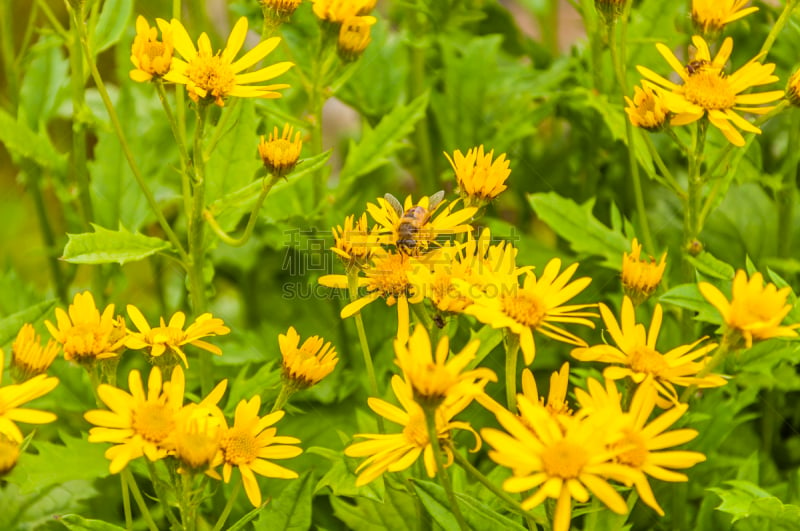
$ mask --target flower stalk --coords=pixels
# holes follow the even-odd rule
[[[423,407],[429,439],[433,452],[434,458],[436,465],[437,476],[446,494],[453,515],[462,531],[468,531],[470,528],[466,523],[458,505],[449,475],[444,465],[444,459],[438,434],[436,423],[436,415],[438,407]]]
[[[516,411],[517,407],[516,402],[516,380],[518,353],[520,346],[519,336],[513,332],[507,331],[504,342],[505,350],[505,382],[507,407],[511,412]]]

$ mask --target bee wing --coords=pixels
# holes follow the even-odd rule
[[[385,193],[384,198],[394,209],[397,212],[398,216],[402,217],[404,213],[404,209],[398,199],[390,193]]]
[[[429,197],[428,210],[432,212],[441,203],[444,198],[445,194],[444,190],[440,190]]]

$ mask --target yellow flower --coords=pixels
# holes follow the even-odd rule
[[[463,371],[474,358],[479,346],[479,340],[472,341],[458,354],[448,360],[449,350],[449,340],[447,336],[442,337],[436,348],[435,357],[432,353],[432,347],[428,333],[424,326],[418,324],[407,343],[395,340],[394,345],[396,356],[396,364],[400,367],[413,390],[413,397],[421,405],[438,405],[449,397],[458,397],[475,396],[482,393],[487,381],[497,381],[497,377],[491,369],[481,368]]]
[[[594,379],[588,379],[588,392],[576,388],[576,398],[588,411],[582,409],[579,414],[595,415],[600,411],[622,420],[617,425],[621,436],[612,442],[611,448],[625,450],[615,456],[614,461],[636,471],[638,476],[633,482],[640,498],[663,517],[665,513],[656,500],[648,480],[648,475],[660,480],[673,482],[688,481],[687,476],[669,469],[685,469],[705,460],[705,456],[699,452],[667,449],[687,442],[695,438],[699,432],[693,429],[679,429],[666,432],[687,410],[689,405],[683,404],[676,405],[648,423],[656,403],[656,392],[652,387],[641,386],[636,390],[627,414],[622,412],[619,394],[612,380],[606,382],[606,389]]]
[[[129,73],[131,79],[138,82],[143,82],[162,77],[169,72],[173,57],[173,46],[172,29],[168,22],[162,19],[156,19],[157,24],[162,33],[163,42],[157,39],[157,31],[155,27],[150,27],[146,19],[140,15],[136,21],[136,28],[137,34],[133,42],[130,59],[136,68]]]
[[[318,18],[333,23],[339,24],[351,17],[368,13],[376,5],[376,0],[313,0],[313,11]]]
[[[686,68],[668,47],[660,43],[656,44],[658,51],[680,76],[683,83],[677,85],[644,66],[636,66],[639,72],[651,83],[664,89],[662,94],[668,108],[674,115],[671,119],[671,125],[685,125],[701,119],[705,115],[711,123],[720,130],[731,143],[737,146],[743,146],[745,142],[737,128],[757,134],[762,131],[740,116],[737,111],[761,114],[768,112],[775,107],[758,106],[780,99],[784,94],[782,90],[748,94],[741,94],[749,88],[779,81],[778,77],[773,75],[775,64],[759,64],[757,56],[731,75],[727,75],[722,71],[732,52],[733,42],[730,37],[725,39],[712,61],[708,45],[702,37],[695,36],[691,39],[698,51],[691,63],[699,66]]]
[[[494,150],[484,153],[484,145],[469,149],[465,157],[459,150],[455,150],[452,159],[449,154],[444,153],[454,170],[461,195],[468,201],[474,201],[479,204],[494,198],[507,188],[505,183],[511,172],[505,152],[492,161]]]
[[[287,123],[284,127],[282,135],[275,126],[273,133],[270,134],[268,143],[262,134],[258,147],[258,151],[265,167],[274,177],[282,177],[290,173],[295,167],[300,156],[302,146],[301,135],[299,131],[295,134],[294,140],[291,139],[294,128]]]
[[[614,364],[603,371],[604,378],[615,380],[630,377],[636,384],[655,387],[659,395],[659,407],[666,408],[678,403],[678,395],[674,385],[686,387],[694,385],[700,388],[718,387],[726,383],[720,375],[696,376],[704,367],[708,360],[707,354],[718,345],[709,343],[702,347],[696,348],[706,337],[701,338],[693,343],[674,348],[663,354],[658,351],[656,345],[662,322],[662,310],[660,305],[656,305],[649,330],[646,332],[644,325],[636,323],[634,307],[630,298],[625,297],[622,304],[621,317],[619,323],[608,307],[601,303],[599,309],[609,334],[618,347],[606,344],[573,349],[572,356],[580,361],[597,361]]]
[[[122,316],[114,317],[114,304],[108,305],[101,315],[96,307],[92,294],[88,291],[81,293],[77,293],[68,309],[68,313],[59,308],[55,309],[57,327],[45,320],[45,324],[53,338],[62,345],[65,360],[74,360],[80,363],[90,363],[99,360],[117,357],[119,351],[124,345],[124,339],[127,332]]]
[[[160,320],[160,326],[151,329],[149,325],[139,309],[132,305],[127,305],[127,313],[139,331],[138,333],[131,332],[125,340],[126,347],[134,350],[149,349],[148,355],[154,358],[159,358],[168,350],[176,356],[188,367],[188,361],[182,347],[190,344],[217,355],[222,353],[220,348],[200,339],[206,337],[229,334],[230,329],[224,325],[222,319],[212,317],[209,312],[199,316],[184,332],[183,328],[186,318],[184,312],[176,312],[166,325],[163,316]],[[165,365],[171,365],[173,360],[165,359]]]
[[[20,447],[21,439],[17,439],[14,434],[5,432],[0,429],[0,478],[9,473],[14,468],[18,461],[20,454]]]
[[[368,457],[356,469],[358,476],[355,486],[363,486],[378,478],[385,472],[398,472],[411,467],[422,454],[426,472],[429,477],[435,477],[437,469],[432,448],[428,434],[424,411],[420,405],[414,401],[412,386],[396,374],[391,381],[392,388],[403,409],[373,397],[368,400],[369,407],[376,413],[390,421],[403,427],[402,432],[388,434],[356,434],[355,437],[368,440],[351,444],[344,452],[348,457]],[[480,441],[469,423],[451,420],[471,403],[473,397],[465,396],[447,400],[436,409],[435,418],[439,441],[447,460],[445,467],[453,463],[453,454],[451,432],[456,429],[468,430],[476,436],[475,452],[480,446]]]
[[[259,0],[266,15],[270,17],[272,20],[280,22],[285,20],[293,14],[299,6],[302,0]]]
[[[652,256],[647,259],[641,259],[642,247],[635,237],[632,242],[632,251],[630,256],[626,251],[623,256],[622,271],[622,283],[625,294],[631,298],[635,305],[639,305],[651,296],[660,283],[666,267],[666,252],[662,254],[660,261],[658,264]]]
[[[698,29],[704,33],[713,34],[718,32],[727,24],[743,17],[758,10],[758,7],[753,7],[743,8],[749,0],[692,0],[692,18],[695,25]]]
[[[569,381],[569,363],[565,361],[560,370],[551,374],[550,383],[547,400],[539,395],[539,393],[534,376],[530,370],[525,368],[522,373],[522,394],[532,403],[538,403],[547,410],[551,417],[558,421],[560,425],[565,426],[562,419],[572,417],[573,413],[566,400]]]
[[[631,483],[639,476],[628,467],[612,462],[613,458],[624,450],[607,448],[607,433],[596,424],[575,419],[563,429],[545,408],[520,394],[518,400],[520,412],[519,417],[506,410],[497,409],[494,414],[506,432],[489,428],[481,430],[481,436],[494,448],[488,456],[499,465],[510,468],[514,474],[502,484],[505,491],[517,493],[539,488],[521,502],[522,509],[529,510],[539,505],[547,498],[557,499],[553,524],[553,531],[567,531],[570,527],[572,498],[580,502],[587,502],[591,493],[617,514],[627,513],[626,502],[605,479],[609,477]]]
[[[330,342],[325,343],[323,338],[316,336],[309,337],[299,346],[300,336],[293,327],[289,327],[286,335],[279,335],[279,344],[283,359],[283,373],[285,378],[301,389],[315,385],[333,371],[339,360],[336,355],[335,349]]]
[[[45,347],[41,346],[40,337],[36,333],[32,325],[28,323],[21,328],[15,340],[12,344],[12,366],[16,375],[21,380],[26,380],[32,377],[46,372],[59,352],[58,344],[54,340],[50,339]]]
[[[198,472],[209,472],[209,468],[213,463],[220,449],[220,443],[223,429],[221,411],[217,415],[215,410],[190,403],[175,414],[175,427],[169,437],[169,441],[165,446],[172,448],[172,452],[180,461],[183,468],[179,471]],[[216,476],[216,472],[209,475]]]
[[[239,59],[233,61],[244,43],[248,28],[247,17],[241,17],[232,30],[224,50],[214,54],[207,33],[201,33],[196,49],[183,24],[175,18],[171,21],[174,37],[175,48],[184,60],[174,57],[172,68],[164,78],[169,81],[186,85],[189,96],[194,101],[213,102],[222,107],[226,97],[239,97],[278,98],[282,95],[275,91],[290,86],[285,84],[263,85],[250,85],[272,79],[284,73],[294,65],[290,62],[277,63],[252,72],[242,73],[263,59],[279,45],[280,37],[274,37],[261,42]]]
[[[347,272],[353,267],[361,269],[367,265],[371,258],[374,250],[380,246],[380,236],[376,229],[369,230],[366,214],[364,212],[356,222],[353,215],[347,216],[343,225],[332,228],[335,245],[330,249],[343,260]]]
[[[790,77],[787,84],[786,91],[786,97],[792,105],[796,106],[800,106],[800,70],[793,73]]]
[[[757,272],[748,279],[744,270],[738,270],[735,275],[732,287],[732,296],[730,302],[715,286],[701,281],[698,287],[703,295],[720,313],[730,333],[735,334],[739,338],[732,338],[735,348],[742,339],[747,348],[751,347],[753,342],[776,337],[797,337],[797,329],[800,324],[782,326],[781,323],[793,306],[786,301],[792,290],[789,286],[779,289],[770,282],[764,287],[762,274]]]
[[[666,123],[667,116],[669,112],[666,101],[660,89],[644,84],[640,87],[638,86],[634,87],[634,96],[633,100],[625,96],[627,106],[625,109],[631,123],[635,126],[646,130],[655,132],[663,128]]]
[[[554,323],[578,324],[594,328],[594,323],[586,317],[596,317],[595,313],[581,310],[594,307],[595,304],[562,305],[587,287],[592,279],[585,277],[569,282],[578,267],[577,262],[560,273],[561,261],[556,258],[550,261],[539,279],[532,272],[526,272],[523,286],[519,287],[516,273],[503,277],[499,277],[484,288],[484,292],[474,294],[475,303],[466,309],[465,313],[475,316],[480,322],[490,325],[494,328],[505,328],[518,336],[526,365],[530,365],[534,361],[535,353],[534,330],[559,341],[585,347],[585,341]]]
[[[14,422],[20,422],[34,424],[43,424],[55,421],[57,417],[52,413],[38,410],[18,407],[28,402],[47,394],[55,388],[59,382],[58,378],[50,377],[43,374],[34,377],[22,383],[4,386],[0,386],[0,433],[6,434],[17,442],[22,441],[22,433]],[[2,369],[4,358],[3,351],[0,349],[0,372]]]
[[[223,476],[226,483],[230,481],[233,467],[238,467],[241,474],[243,484],[249,500],[254,507],[261,506],[261,492],[254,473],[265,477],[291,479],[299,477],[296,472],[275,464],[271,460],[292,458],[302,454],[302,449],[296,446],[301,441],[293,437],[276,435],[277,429],[271,426],[284,417],[284,411],[277,411],[263,417],[259,417],[260,397],[256,396],[249,400],[241,400],[236,407],[234,425],[225,430],[220,444],[222,451],[217,464],[223,464]]]
[[[354,61],[360,57],[371,41],[370,31],[371,26],[375,24],[377,19],[371,16],[352,16],[343,20],[339,32],[337,43],[337,51],[341,59],[346,62]]]

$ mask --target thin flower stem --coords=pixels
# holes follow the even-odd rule
[[[12,110],[16,110],[19,94],[19,70],[14,49],[14,27],[11,0],[0,0],[0,26],[3,28],[0,31],[0,52],[2,55],[2,61],[6,84],[6,93]],[[36,8],[37,4],[33,4],[29,19],[35,16]]]
[[[455,462],[471,476],[504,502],[508,508],[523,517],[526,521],[527,525],[530,530],[536,530],[537,528],[534,518],[529,512],[521,508],[520,503],[505,492],[491,481],[468,461],[467,459],[458,452],[453,452]]]
[[[446,494],[450,507],[459,527],[463,531],[468,531],[469,529],[459,508],[448,472],[444,466],[444,462],[436,424],[436,419],[437,407],[424,408],[429,441],[431,445],[436,465],[437,476]]]
[[[213,531],[221,531],[225,524],[229,515],[232,510],[242,486],[242,482],[235,482],[226,504],[224,508],[212,530]]]
[[[645,133],[641,135],[645,139],[645,144],[654,162],[661,173],[664,185],[675,193],[680,199],[685,201],[687,197],[687,193],[680,185],[674,177],[666,165],[655,147],[649,134]]]
[[[121,473],[122,480],[126,483],[130,490],[144,519],[147,524],[150,531],[158,531],[159,529],[155,523],[151,515],[144,499],[132,473],[130,468],[126,467]]]
[[[47,0],[37,0],[37,4],[44,14],[51,26],[62,38],[66,43],[70,42],[70,35],[66,28],[62,25],[47,3]]]
[[[87,124],[83,115],[85,107],[85,81],[82,48],[82,42],[87,42],[84,25],[83,14],[83,4],[80,3],[77,11],[70,7],[70,45],[69,52],[70,60],[72,111],[72,148],[70,152],[71,168],[78,190],[78,196],[82,221],[87,229],[94,218],[90,192],[87,159]],[[89,64],[94,63],[94,58],[87,53],[86,59]]]
[[[689,159],[688,178],[688,192],[684,215],[684,252],[687,253],[695,247],[695,243],[702,228],[700,221],[702,190],[705,180],[702,171],[707,124],[707,120],[699,120],[693,136],[692,155]],[[691,282],[694,277],[693,267],[687,263],[687,281]]]
[[[181,158],[182,166],[185,169],[191,165],[191,160],[185,142],[185,136],[181,134],[168,100],[162,80],[160,78],[156,78],[153,83],[155,85],[158,96],[166,115],[174,137],[177,143]]]
[[[272,413],[282,409],[294,391],[291,385],[284,382],[278,395],[270,411]]]
[[[233,111],[241,99],[239,98],[234,98],[230,103],[223,108],[222,115],[214,130],[214,134],[212,136],[205,149],[204,158],[208,158],[210,154],[214,151],[217,145],[222,138],[226,131],[228,121],[233,114]]]
[[[724,334],[720,344],[715,351],[711,358],[701,370],[696,374],[696,378],[700,379],[710,374],[728,355],[731,351],[731,344],[728,337],[728,334]],[[680,397],[680,403],[687,403],[692,396],[693,396],[699,387],[695,384],[686,387]]]
[[[131,508],[130,498],[130,494],[125,477],[121,474],[120,476],[121,489],[122,493],[123,509],[126,529],[129,531],[132,531],[133,527],[132,515]]]
[[[774,24],[771,29],[760,50],[759,55],[764,54],[764,55],[768,54],[777,37],[788,21],[792,12],[797,6],[799,0],[788,0],[778,19]]]
[[[518,335],[508,330],[505,337],[505,349],[506,353],[505,364],[505,371],[507,406],[509,411],[516,412],[516,383],[517,361],[520,344]]]
[[[247,243],[252,234],[258,218],[258,214],[262,206],[264,201],[272,188],[276,184],[280,178],[275,175],[270,178],[265,177],[262,182],[262,190],[251,212],[246,226],[242,234],[239,238],[234,238],[225,232],[208,209],[204,209],[203,216],[212,231],[220,240],[229,245],[235,247],[240,247]]]
[[[170,508],[168,503],[166,494],[162,486],[156,469],[154,463],[145,457],[144,461],[146,463],[151,480],[151,483],[156,493],[158,499],[167,518],[172,525],[180,528],[180,524]]]
[[[792,149],[789,153],[785,164],[781,168],[783,173],[782,188],[776,198],[778,207],[777,248],[778,258],[790,258],[793,249],[792,242],[794,230],[792,222],[795,213],[797,185],[796,178],[800,161],[800,150]],[[788,146],[796,146],[800,138],[800,114],[793,112],[789,120],[789,135]]]
[[[181,474],[181,487],[180,506],[181,520],[183,525],[182,529],[185,531],[195,531],[196,527],[196,513],[193,509],[194,506],[192,502],[192,481],[193,477],[189,474]]]

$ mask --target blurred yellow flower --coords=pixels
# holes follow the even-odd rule
[[[34,377],[22,383],[3,386],[0,386],[0,432],[5,434],[15,441],[22,441],[23,437],[21,432],[15,423],[20,422],[34,424],[43,424],[52,422],[57,419],[56,415],[50,412],[20,407],[24,404],[47,394],[55,388],[59,382],[58,378],[50,377],[43,374]],[[0,374],[2,370],[4,359],[3,351],[0,349]]]
[[[740,116],[738,112],[765,114],[775,107],[759,106],[779,99],[784,95],[783,90],[746,94],[741,94],[749,88],[779,81],[774,74],[775,64],[762,64],[757,61],[761,56],[755,57],[734,73],[726,75],[723,71],[733,49],[733,40],[729,37],[725,39],[712,61],[708,45],[702,37],[696,35],[691,39],[698,52],[691,62],[700,66],[686,68],[668,47],[660,43],[656,44],[658,51],[681,78],[682,84],[677,84],[643,66],[637,66],[638,71],[648,80],[644,85],[651,84],[664,89],[662,95],[669,110],[672,114],[671,125],[686,125],[707,116],[710,123],[719,129],[731,143],[741,147],[746,143],[738,129],[758,134],[762,131]]]
[[[278,77],[294,65],[290,62],[277,63],[252,72],[242,73],[263,59],[279,45],[280,37],[274,37],[261,42],[239,59],[233,61],[244,43],[248,28],[247,17],[241,17],[234,26],[223,50],[215,54],[212,49],[209,37],[206,33],[201,33],[196,49],[183,24],[176,19],[172,19],[171,24],[173,32],[175,49],[184,59],[173,58],[171,71],[163,77],[169,81],[185,85],[190,98],[194,101],[213,102],[223,107],[225,97],[237,97],[278,98],[282,95],[275,90],[287,88],[288,84],[260,85],[251,85]]]
[[[318,336],[312,336],[306,339],[300,347],[300,337],[294,327],[289,327],[287,334],[279,334],[279,344],[283,359],[283,374],[285,379],[291,382],[293,386],[299,389],[307,388],[316,384],[332,372],[336,366],[339,360],[336,355],[336,351],[330,342],[325,343],[324,339]]]
[[[572,417],[573,412],[566,401],[569,382],[569,363],[565,362],[558,371],[552,373],[550,379],[550,385],[547,398],[540,396],[534,376],[530,369],[525,368],[522,373],[522,394],[532,403],[538,403],[547,410],[551,417],[558,421],[563,429],[566,425],[562,419]]]
[[[254,507],[260,507],[262,498],[260,488],[254,474],[272,478],[292,479],[298,477],[298,473],[271,462],[272,460],[293,458],[301,454],[303,450],[295,445],[301,441],[293,437],[276,435],[277,430],[272,426],[284,416],[284,411],[277,411],[262,417],[258,416],[261,403],[259,395],[248,400],[241,400],[236,407],[234,425],[225,429],[220,444],[222,451],[214,465],[223,464],[223,478],[226,483],[230,481],[233,467],[238,467],[241,474],[242,482],[249,500]]]
[[[45,373],[52,363],[59,352],[59,346],[54,340],[50,339],[45,347],[41,345],[41,340],[31,324],[27,323],[20,330],[12,345],[12,366],[15,377],[20,380],[26,380],[34,376]]]
[[[367,266],[375,249],[379,247],[381,238],[376,228],[369,230],[366,213],[363,213],[356,222],[353,215],[347,216],[343,225],[332,228],[335,245],[330,249],[343,260],[347,272],[353,267],[361,269]]]
[[[641,258],[642,247],[635,237],[632,242],[632,250],[630,254],[624,252],[622,264],[622,282],[624,293],[632,299],[633,303],[637,306],[649,298],[661,282],[666,266],[666,252],[662,254],[660,261],[656,262],[653,257]]]
[[[800,106],[800,70],[796,70],[790,77],[787,83],[786,91],[786,97],[791,104],[795,106]]]
[[[511,172],[505,152],[492,161],[494,150],[484,153],[484,145],[469,149],[465,156],[457,149],[453,154],[452,159],[448,153],[444,153],[454,170],[460,193],[468,203],[480,204],[494,198],[507,188],[505,183]]]
[[[93,361],[117,357],[119,351],[124,345],[124,340],[127,332],[122,316],[114,317],[114,305],[110,304],[106,307],[101,315],[95,305],[94,299],[90,291],[75,294],[72,304],[68,307],[68,313],[59,308],[55,310],[57,327],[46,320],[45,324],[53,338],[61,344],[66,360],[74,360],[80,363],[93,363]]]
[[[624,96],[627,103],[625,110],[631,123],[635,126],[650,131],[654,132],[662,129],[666,122],[669,112],[666,101],[659,88],[643,84],[641,88],[638,86],[634,87],[634,97],[632,101],[628,96]]]
[[[7,433],[0,429],[0,478],[9,473],[15,466],[19,460],[21,439],[16,438],[15,434],[9,432]]]
[[[148,349],[148,355],[155,359],[161,357],[167,350],[176,356],[188,367],[188,361],[182,347],[190,344],[219,356],[223,351],[218,347],[200,339],[202,338],[228,334],[231,330],[223,324],[222,319],[212,317],[210,313],[201,314],[184,332],[183,327],[187,318],[183,312],[176,312],[171,318],[168,324],[160,317],[160,326],[151,328],[139,309],[132,305],[127,305],[127,312],[139,332],[130,332],[125,341],[125,346],[130,349],[137,350]],[[162,362],[167,366],[174,364],[172,359],[166,359]]]
[[[318,18],[333,23],[339,24],[351,17],[358,15],[366,15],[375,5],[377,0],[313,0],[313,11]]]
[[[377,18],[370,16],[353,16],[347,18],[342,21],[337,42],[337,51],[341,59],[347,62],[354,61],[361,56],[371,41],[371,26],[377,22]]]
[[[157,28],[149,26],[148,22],[143,16],[139,15],[136,21],[136,29],[137,33],[132,45],[130,60],[136,68],[129,73],[131,79],[138,82],[151,81],[154,77],[159,78],[168,73],[171,67],[174,47],[173,48],[172,28],[166,20],[156,18],[156,23],[162,34],[162,42],[157,39]]]
[[[696,28],[704,33],[713,34],[720,31],[725,25],[741,18],[758,10],[758,7],[744,7],[748,2],[748,0],[692,0],[692,19]]]
[[[175,416],[175,427],[169,437],[169,442],[166,446],[172,449],[171,453],[181,462],[181,472],[198,473],[208,473],[214,477],[218,474],[209,471],[219,451],[224,422],[220,412],[216,416],[214,410],[195,404],[189,404],[177,412]]]
[[[720,313],[729,331],[737,336],[731,339],[735,349],[742,340],[747,348],[751,347],[753,342],[776,337],[797,337],[798,323],[782,327],[781,323],[791,310],[792,305],[786,302],[791,290],[789,286],[778,289],[772,282],[764,286],[763,276],[758,271],[748,279],[745,271],[738,269],[733,280],[731,301],[727,299],[719,289],[709,283],[701,282],[698,287],[703,295]]]
[[[269,140],[265,142],[265,138],[262,134],[258,149],[259,154],[266,169],[275,177],[282,177],[290,173],[296,165],[300,157],[302,145],[301,134],[298,130],[292,141],[293,127],[287,123],[284,127],[282,135],[280,134],[277,125],[269,136]]]

